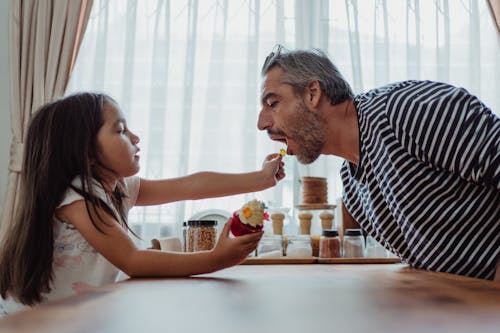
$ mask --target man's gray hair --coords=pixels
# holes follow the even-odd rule
[[[264,63],[262,70],[262,76],[266,75],[273,67],[278,66],[282,68],[284,72],[282,82],[292,85],[295,95],[302,95],[310,82],[318,80],[323,92],[329,97],[332,105],[336,105],[354,97],[352,90],[348,82],[344,78],[335,65],[330,60],[325,53],[318,49],[308,51],[304,50],[288,51],[281,45],[277,45],[274,51],[269,54]]]

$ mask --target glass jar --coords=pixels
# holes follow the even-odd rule
[[[286,253],[287,257],[294,258],[312,258],[312,253],[311,240],[309,235],[297,235],[293,236],[289,236],[288,241]]]
[[[187,250],[187,223],[185,220],[182,225],[182,252],[186,252]]]
[[[282,257],[283,252],[282,247],[282,236],[263,236],[259,242],[257,250],[258,257],[265,258],[277,258]]]
[[[366,238],[366,257],[371,258],[385,258],[387,257],[387,253],[386,249],[375,240],[372,236],[368,235]]]
[[[217,233],[217,220],[189,220],[187,223],[187,252],[191,252],[206,251],[210,250],[214,247],[216,243]]]
[[[339,235],[337,230],[333,229],[324,229],[320,240],[319,251],[319,258],[339,258],[341,255],[341,251]]]
[[[364,257],[365,245],[364,237],[363,237],[361,229],[346,229],[345,232],[343,241],[344,253],[344,257],[353,258],[359,258]]]

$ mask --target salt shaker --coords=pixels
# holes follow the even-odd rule
[[[346,229],[345,231],[343,243],[344,251],[344,257],[353,258],[360,258],[364,257],[365,245],[364,237],[363,237],[361,229]]]
[[[375,240],[372,236],[368,235],[366,238],[366,257],[373,258],[385,258],[387,257],[387,253],[386,249]]]

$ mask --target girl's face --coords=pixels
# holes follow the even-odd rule
[[[137,143],[139,142],[139,138],[127,128],[123,115],[116,104],[106,100],[104,104],[103,115],[104,122],[97,134],[98,152],[99,160],[106,168],[100,168],[99,171],[106,181],[115,181],[119,178],[127,177],[136,174],[139,170],[139,160]]]

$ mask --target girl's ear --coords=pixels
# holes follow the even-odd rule
[[[306,97],[305,99],[306,103],[310,108],[315,109],[318,107],[322,93],[321,87],[319,81],[315,80],[310,82],[307,86],[305,90]]]

